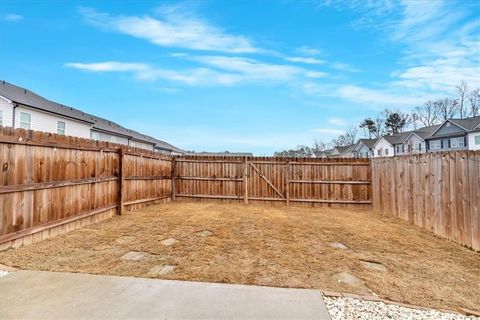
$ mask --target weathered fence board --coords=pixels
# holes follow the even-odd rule
[[[171,198],[171,159],[167,158],[146,150],[126,147],[103,142],[18,129],[0,128],[0,249],[40,240],[56,234],[110,217],[124,208],[133,209],[148,203]]]
[[[214,199],[226,201],[260,202],[274,204],[287,204],[294,203],[298,205],[325,206],[368,207],[371,203],[371,173],[369,161],[364,159],[312,159],[290,158],[256,157],[224,157],[182,156],[175,159],[174,177],[175,183],[174,197],[200,199]]]
[[[457,242],[476,250],[480,250],[480,151],[460,151],[456,152],[442,152],[387,158],[372,158],[373,208],[383,214],[394,216],[426,229],[437,235]]]

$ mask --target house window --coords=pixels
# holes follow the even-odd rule
[[[429,141],[429,146],[430,150],[438,150],[442,148],[441,140],[431,140],[433,141]]]
[[[464,137],[457,137],[455,138],[451,138],[450,140],[450,144],[451,148],[461,148],[465,146],[465,142]]]
[[[20,128],[28,130],[32,129],[31,128],[31,114],[23,112],[20,112]]]
[[[91,139],[96,140],[100,140],[100,134],[97,132],[91,132]]]
[[[61,121],[57,121],[57,134],[61,135],[65,135],[65,122]]]
[[[380,156],[382,155],[382,149],[378,149],[377,151],[377,155]]]
[[[385,155],[387,155],[388,157],[389,152],[388,148],[386,149],[385,150]]]
[[[475,141],[475,145],[480,145],[480,135],[477,135],[474,137]]]

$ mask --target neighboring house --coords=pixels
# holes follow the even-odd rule
[[[344,146],[338,146],[333,148],[332,151],[328,157],[331,158],[353,158],[354,156],[353,150],[355,146],[353,143],[352,145]]]
[[[383,136],[376,141],[373,146],[373,151],[374,157],[392,157],[396,155],[401,155],[406,153],[405,150],[404,142],[411,132],[403,132],[405,133],[400,133],[389,135]]]
[[[316,152],[312,155],[312,158],[326,158],[330,157],[331,153],[332,153],[333,149],[326,149],[328,150],[324,150]]]
[[[369,158],[373,156],[373,147],[375,143],[378,139],[376,138],[374,139],[359,139],[359,140],[355,145],[353,149],[353,153],[355,158]]]
[[[423,153],[427,152],[427,147],[425,139],[431,136],[431,135],[440,125],[432,125],[434,126],[424,127],[411,132],[407,137],[403,143],[404,145],[404,150],[405,150],[404,154],[412,154]]]
[[[85,113],[81,111],[46,99],[26,89],[16,86],[5,81],[0,81],[0,126],[19,128],[41,131],[103,141],[132,146],[154,151],[170,154],[182,154],[185,152],[165,142],[123,127],[113,122]]]
[[[480,138],[476,138],[480,133],[479,131],[480,127],[480,116],[461,119],[450,119],[446,120],[434,130],[430,136],[425,139],[427,143],[427,151],[430,152],[459,150],[478,150],[480,145],[478,143]]]

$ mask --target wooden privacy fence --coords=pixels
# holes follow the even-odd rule
[[[480,151],[461,151],[453,152],[431,153],[391,158],[372,158],[373,208],[383,214],[399,217],[404,220],[433,232],[438,235],[480,251]]]
[[[171,159],[140,149],[131,148],[127,149],[109,143],[45,133],[0,127],[0,250],[34,242],[110,217],[116,213],[121,214],[124,208],[131,209],[145,203],[171,198]]]
[[[325,159],[257,157],[225,157],[183,156],[174,158],[174,198],[213,199],[248,203],[253,202],[290,204],[290,203],[322,206],[327,205],[333,205],[353,207],[363,207],[371,205],[371,176],[370,163],[368,159]]]

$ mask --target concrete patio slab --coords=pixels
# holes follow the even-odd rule
[[[0,302],[0,319],[179,319],[330,319],[320,292],[315,290],[293,289],[252,286],[163,280],[95,275],[21,270],[14,272],[0,279],[0,291],[2,295]]]

